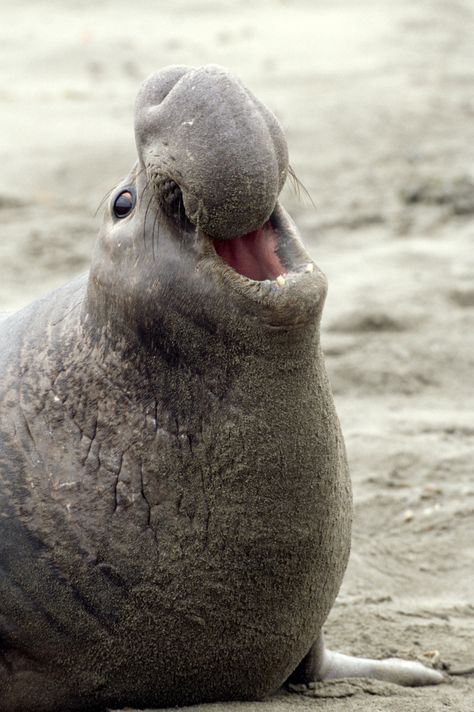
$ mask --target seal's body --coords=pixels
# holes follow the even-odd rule
[[[335,676],[338,658],[325,651],[319,633],[337,594],[347,562],[350,543],[351,494],[344,448],[319,345],[319,323],[326,290],[326,280],[304,251],[293,225],[276,201],[287,172],[286,146],[278,122],[238,81],[216,66],[193,70],[175,66],[153,76],[144,84],[137,102],[136,127],[139,162],[111,197],[88,278],[82,277],[0,324],[0,706],[3,712],[42,712],[175,705],[214,700],[258,698],[277,689],[298,667],[295,680]]]

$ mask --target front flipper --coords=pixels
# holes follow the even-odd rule
[[[380,660],[354,657],[330,651],[325,646],[322,632],[309,652],[289,679],[288,682],[292,684],[298,684],[340,678],[367,677],[406,686],[418,686],[438,684],[446,680],[440,672],[426,667],[419,662],[402,660],[397,658],[391,658]]]

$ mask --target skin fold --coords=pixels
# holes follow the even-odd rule
[[[406,684],[435,683],[442,676],[415,663],[357,660],[325,650],[320,633],[341,584],[350,549],[351,495],[345,450],[320,348],[319,330],[327,280],[305,252],[296,229],[277,200],[289,167],[286,142],[276,118],[237,79],[219,67],[190,68],[177,66],[153,74],[139,89],[135,121],[138,162],[110,197],[88,273],[0,323],[0,707],[3,712],[90,712],[107,708],[169,706],[228,699],[257,699],[274,691],[290,677],[300,682],[359,673]],[[242,275],[220,257],[215,245],[241,236],[249,255],[267,256],[272,275],[258,281]],[[117,206],[130,199],[131,210],[117,217]],[[232,260],[239,265],[237,241]]]

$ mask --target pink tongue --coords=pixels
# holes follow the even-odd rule
[[[240,274],[254,280],[274,279],[281,274],[286,272],[276,252],[277,244],[276,235],[269,220],[265,225],[249,234],[226,240],[212,240],[216,251],[223,261]]]

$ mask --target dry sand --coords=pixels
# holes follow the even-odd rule
[[[18,0],[3,4],[0,34],[0,217],[0,309],[14,309],[86,269],[99,220],[93,214],[102,196],[128,169],[134,157],[132,114],[134,96],[141,78],[164,64],[220,62],[233,70],[277,112],[287,131],[292,164],[318,207],[287,189],[284,201],[298,223],[313,256],[329,277],[330,289],[324,320],[323,344],[352,467],[355,498],[353,553],[343,588],[325,629],[331,647],[355,654],[408,656],[458,667],[474,665],[474,129],[474,2],[467,0],[367,0],[353,1],[175,0],[171,3]],[[434,689],[410,690],[378,684],[331,683],[301,695],[280,695],[263,703],[202,706],[194,709],[234,711],[320,710],[338,712],[474,711],[474,680],[471,675]]]

